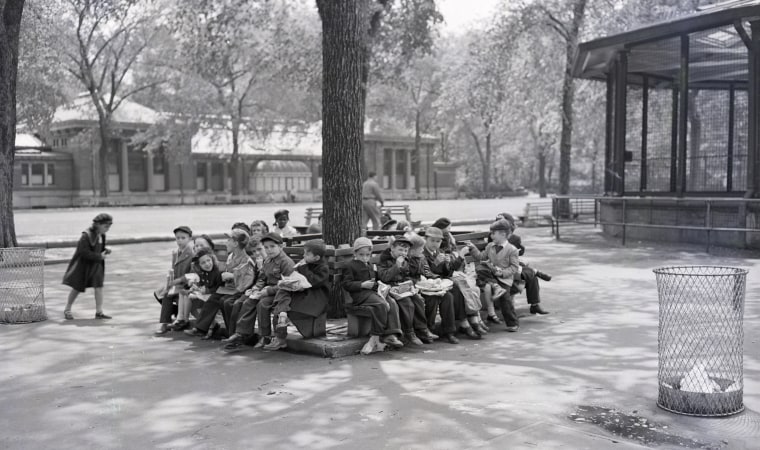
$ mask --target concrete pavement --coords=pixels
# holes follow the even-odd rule
[[[166,269],[171,243],[117,246],[107,266],[106,311],[116,317],[110,321],[94,321],[92,293],[82,295],[74,308],[75,321],[62,320],[66,291],[59,283],[65,265],[46,266],[46,298],[50,320],[36,324],[0,326],[0,399],[0,449],[69,448],[363,448],[457,449],[464,448],[756,448],[760,435],[760,321],[758,260],[715,256],[659,247],[619,248],[591,238],[584,243],[554,242],[546,229],[520,230],[528,250],[525,259],[555,277],[542,285],[543,301],[551,316],[523,318],[520,333],[492,332],[482,341],[465,340],[459,345],[440,344],[373,355],[330,359],[276,352],[249,351],[233,354],[220,353],[218,342],[199,341],[180,334],[153,337],[159,307],[149,294]],[[724,419],[702,419],[673,415],[657,408],[657,294],[652,268],[672,264],[722,264],[749,268],[745,320],[744,413]],[[578,412],[591,409],[619,412],[623,416],[647,419],[646,430],[606,428],[578,418]]]

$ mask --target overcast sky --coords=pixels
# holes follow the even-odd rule
[[[474,23],[489,18],[499,4],[501,0],[438,0],[438,4],[441,12],[444,16],[445,22],[443,26],[444,33],[450,33],[457,34],[462,28],[467,28]]]

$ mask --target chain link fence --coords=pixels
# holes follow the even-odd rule
[[[0,248],[0,323],[15,324],[42,321],[47,319],[44,301],[44,258],[45,249],[39,248]]]
[[[659,370],[658,377],[659,387],[658,406],[669,411],[693,416],[725,416],[743,411],[743,314],[747,271],[739,268],[710,266],[682,266],[655,269],[659,298]]]

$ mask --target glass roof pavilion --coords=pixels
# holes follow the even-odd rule
[[[605,194],[616,196],[721,196],[756,197],[760,192],[760,15],[760,0],[726,2],[703,9],[695,14],[582,43],[577,52],[574,70],[575,77],[604,81],[607,87],[606,112]]]

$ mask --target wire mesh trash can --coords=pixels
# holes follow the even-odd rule
[[[747,271],[739,268],[710,266],[681,266],[655,269],[659,298],[659,336],[658,343],[659,365],[658,379],[659,389],[657,405],[663,409],[680,414],[711,417],[731,415],[743,411],[743,316]]]
[[[42,321],[47,319],[44,301],[44,248],[0,248],[0,323],[9,324],[15,324]]]

